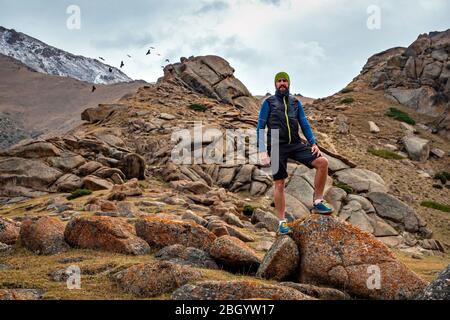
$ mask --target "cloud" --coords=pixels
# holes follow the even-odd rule
[[[203,14],[213,12],[221,11],[225,10],[229,8],[229,4],[227,2],[223,1],[215,1],[211,2],[203,4],[201,8],[194,12],[194,14]]]
[[[82,15],[82,28],[78,31],[71,31],[66,28],[66,9],[74,0],[14,0],[0,0],[0,19],[2,25],[25,33],[66,51],[90,57],[102,56],[116,65],[124,58],[128,60],[123,71],[133,78],[154,81],[163,74],[161,67],[167,57],[173,62],[183,56],[213,54],[222,56],[229,61],[236,71],[235,75],[255,94],[263,94],[273,89],[273,74],[281,70],[291,73],[295,92],[315,97],[329,95],[343,88],[357,75],[368,58],[376,53],[395,46],[408,46],[422,33],[448,29],[448,18],[450,11],[450,2],[446,0],[360,0],[200,0],[134,0],[129,2],[100,0],[95,1],[83,0],[74,1],[80,6]],[[367,28],[367,8],[372,4],[381,8],[381,30],[371,30]],[[162,56],[145,55],[142,47],[153,43]],[[134,59],[127,59],[126,54],[132,55]]]
[[[127,49],[136,47],[138,48],[142,48],[146,46],[150,46],[154,41],[154,37],[148,32],[142,32],[138,33],[130,32],[128,33],[122,33],[117,35],[107,36],[101,38],[97,38],[91,41],[92,45],[96,48],[103,49]]]
[[[284,0],[258,0],[261,2],[265,4],[270,4],[276,6],[280,6]]]

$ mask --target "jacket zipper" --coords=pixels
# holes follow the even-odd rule
[[[291,133],[289,120],[288,113],[288,108],[286,102],[285,96],[283,96],[283,100],[285,109],[285,115],[288,129],[289,139],[289,144],[291,144]]]

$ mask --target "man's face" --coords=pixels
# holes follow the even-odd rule
[[[287,79],[281,78],[277,80],[275,84],[277,90],[280,90],[280,92],[284,92],[288,90],[289,88],[289,83]]]

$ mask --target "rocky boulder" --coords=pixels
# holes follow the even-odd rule
[[[3,256],[7,256],[13,253],[15,248],[11,245],[8,245],[4,243],[0,242],[0,257]]]
[[[9,197],[18,196],[34,197],[41,196],[48,191],[48,186],[54,183],[57,179],[63,175],[62,172],[49,166],[43,162],[36,159],[29,159],[13,157],[8,157],[6,158],[0,158],[0,196],[5,196]]]
[[[266,212],[260,209],[256,209],[252,215],[251,220],[252,224],[262,223],[267,230],[272,231],[276,231],[279,225],[279,220],[276,216],[269,212]]]
[[[256,276],[262,278],[271,280],[282,281],[289,277],[297,268],[300,260],[299,252],[296,244],[289,236],[283,236],[277,238],[270,249],[266,254],[258,269]]]
[[[446,269],[445,269],[438,275],[436,279],[432,281],[418,297],[418,299],[423,300],[450,300],[450,265],[448,265]]]
[[[216,238],[217,237],[205,228],[193,222],[187,221],[174,221],[162,218],[147,218],[138,220],[135,224],[137,235],[143,239],[153,248],[160,249],[160,248],[176,244],[180,244],[187,247],[194,247],[209,252],[211,246]]]
[[[403,137],[402,142],[411,160],[422,162],[424,162],[429,158],[430,150],[430,141],[411,135]]]
[[[37,254],[48,255],[56,254],[62,252],[67,251],[69,247],[64,240],[64,232],[65,226],[59,219],[50,217],[42,217],[35,221],[27,220],[23,222],[20,231],[20,241],[21,245]]]
[[[375,208],[377,215],[385,219],[395,222],[399,228],[414,233],[423,231],[425,233],[426,222],[415,212],[415,210],[403,202],[389,194],[381,192],[372,192],[367,195],[368,199],[370,200]]]
[[[293,232],[292,237],[297,244],[301,257],[299,272],[299,282],[324,285],[343,290],[358,297],[376,299],[412,299],[425,289],[427,283],[410,270],[402,263],[396,259],[393,253],[381,242],[367,232],[362,231],[358,228],[329,216],[313,215],[303,222],[297,221],[292,224]]]
[[[133,153],[128,154],[120,161],[119,166],[125,175],[127,179],[131,179],[136,178],[140,180],[145,180],[145,172],[146,166],[145,159],[140,155]]]
[[[244,270],[248,272],[256,271],[260,264],[261,260],[251,248],[247,246],[244,242],[234,237],[225,235],[216,239],[212,245],[210,251],[211,256],[223,266],[233,271],[240,271]]]
[[[14,245],[18,239],[19,238],[20,228],[20,224],[12,220],[5,218],[0,218],[0,243],[3,243],[7,245]]]
[[[90,108],[85,110],[81,115],[81,120],[87,121],[90,123],[94,123],[99,122],[107,118],[113,114],[115,112],[122,111],[127,109],[127,106],[119,104],[99,104],[99,106],[95,108]]]
[[[236,280],[232,281],[203,281],[192,284],[187,284],[181,287],[172,293],[172,300],[233,300],[256,299],[285,300],[312,300],[313,298],[309,297],[297,290],[283,286],[262,283],[254,281],[242,280]]]
[[[100,217],[76,217],[71,220],[66,227],[64,234],[66,242],[76,248],[101,250],[120,253],[124,254],[141,255],[148,253],[150,249],[147,243],[143,240],[137,237],[133,227],[124,220],[120,218]]]
[[[333,288],[321,287],[316,286],[309,284],[303,284],[292,282],[282,282],[281,285],[295,289],[301,292],[306,295],[322,300],[349,300],[352,298],[348,294],[342,291]]]
[[[61,151],[51,143],[43,141],[35,141],[25,144],[21,144],[8,150],[5,152],[1,152],[0,155],[11,157],[28,158],[43,158],[59,156],[61,153]]]
[[[209,254],[204,251],[197,248],[191,247],[186,247],[179,244],[169,246],[165,247],[156,253],[155,256],[158,259],[168,261],[174,263],[195,267],[213,269],[218,269],[219,267]]]
[[[199,280],[203,274],[187,266],[183,266],[163,261],[136,265],[119,272],[111,276],[112,281],[120,287],[124,291],[140,297],[151,298],[165,293],[169,293],[191,281]]]
[[[3,301],[10,300],[38,300],[42,298],[42,294],[41,290],[25,289],[0,289],[0,300],[5,300]]]
[[[339,171],[335,173],[337,180],[348,185],[358,192],[373,192],[377,191],[382,192],[387,192],[387,188],[383,179],[379,175],[374,172],[364,169],[354,168],[350,168]]]
[[[83,183],[83,182],[80,177],[77,176],[69,173],[62,176],[54,183],[50,189],[50,191],[57,192],[71,192],[82,187]]]

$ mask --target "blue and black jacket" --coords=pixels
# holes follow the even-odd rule
[[[302,143],[298,130],[299,124],[310,146],[316,144],[316,139],[306,116],[300,100],[289,94],[288,90],[283,94],[277,89],[276,94],[267,98],[262,105],[259,116],[257,130],[257,136],[258,150],[261,152],[267,151],[264,140],[264,137],[260,135],[260,131],[268,127],[267,140],[269,148],[271,143],[271,130],[279,129],[279,145]]]

